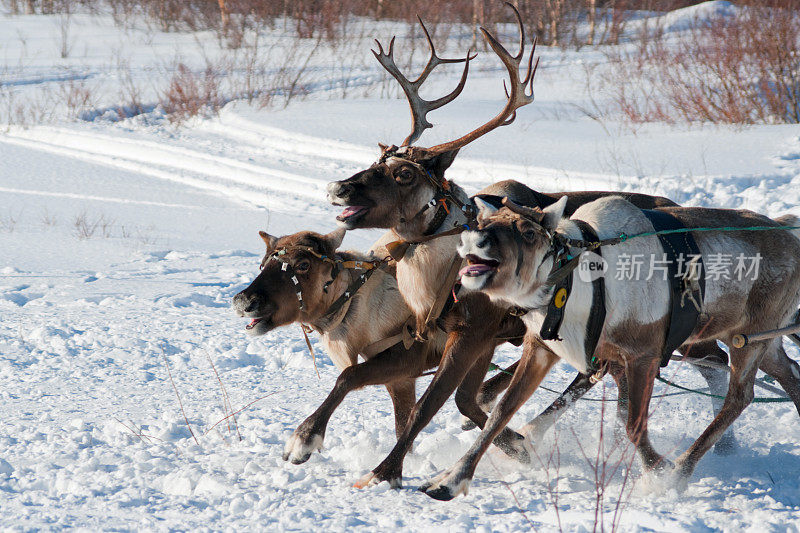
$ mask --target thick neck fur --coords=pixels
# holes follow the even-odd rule
[[[400,291],[415,316],[425,318],[442,288],[443,279],[457,254],[456,250],[460,239],[457,234],[434,239],[418,245],[411,246],[403,259],[397,263],[397,280]],[[435,215],[436,208],[428,209],[418,220],[399,225],[392,229],[402,238],[411,242],[421,237]],[[450,206],[450,213],[445,219],[439,231],[445,231],[465,222],[467,218],[457,206]],[[469,199],[463,189],[451,183],[452,193],[464,203],[468,203]]]
[[[426,187],[421,189],[415,202],[408,202],[414,206],[402,213],[405,222],[401,222],[391,229],[402,239],[408,241],[415,241],[422,237],[432,222],[439,206],[430,207],[420,216],[414,217],[434,196],[434,192]],[[465,221],[465,217],[463,213],[457,206],[449,205],[450,213],[443,222],[439,231],[450,229],[456,225]],[[469,201],[468,195],[458,186],[450,182],[451,194],[467,205]]]

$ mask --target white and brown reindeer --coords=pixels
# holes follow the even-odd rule
[[[480,387],[496,347],[511,338],[521,338],[526,330],[522,320],[509,311],[509,305],[494,305],[482,292],[467,293],[448,299],[462,261],[457,252],[459,233],[474,217],[474,205],[462,188],[445,178],[445,173],[461,148],[485,134],[514,120],[517,109],[533,101],[532,86],[535,70],[533,50],[527,59],[527,76],[521,77],[520,66],[524,58],[525,31],[519,14],[513,5],[506,3],[515,11],[520,31],[519,53],[512,55],[487,31],[482,29],[484,37],[506,67],[510,81],[506,105],[499,114],[484,125],[456,140],[428,148],[411,146],[430,125],[426,117],[427,113],[453,100],[461,91],[467,78],[470,56],[460,60],[439,58],[423,25],[431,51],[430,59],[420,76],[411,82],[400,72],[393,59],[394,38],[385,52],[380,44],[375,56],[400,84],[409,100],[413,121],[413,131],[400,146],[383,146],[379,160],[369,168],[347,179],[332,183],[327,187],[330,201],[345,208],[337,219],[344,228],[390,228],[400,241],[389,246],[397,260],[397,279],[400,292],[416,318],[418,336],[423,337],[441,329],[448,333],[445,351],[431,384],[412,410],[407,424],[397,443],[385,460],[356,484],[362,486],[387,481],[393,486],[401,485],[403,460],[414,440],[454,391],[456,406],[479,426],[484,427],[491,398],[480,394]],[[612,193],[592,192],[541,194],[518,182],[504,181],[485,188],[480,194],[508,197],[523,205],[547,206],[564,197],[570,213],[585,203]],[[419,88],[438,64],[465,62],[461,80],[453,93],[429,102],[419,96]],[[558,400],[527,427],[538,434],[546,430],[566,406],[592,386],[589,375],[581,374]],[[495,436],[495,442],[508,454],[524,461],[530,459],[524,436],[506,428]],[[666,198],[627,193],[625,197],[641,208],[676,205]],[[691,355],[715,357],[726,363],[727,355],[712,342],[695,348]],[[497,380],[502,388],[510,381],[502,374]]]
[[[683,346],[719,340],[730,347],[731,383],[720,411],[699,438],[672,465],[651,446],[647,427],[648,407],[670,325],[672,281],[662,276],[604,276],[604,285],[574,275],[568,299],[560,302],[563,312],[559,339],[541,341],[540,331],[558,297],[553,284],[564,264],[558,258],[579,256],[585,249],[587,227],[609,245],[600,248],[604,261],[615,266],[624,257],[662,258],[665,252],[647,213],[620,197],[608,197],[583,205],[569,218],[564,217],[566,203],[564,198],[544,209],[522,207],[505,198],[503,208],[481,203],[477,229],[463,233],[459,251],[468,263],[461,273],[463,286],[484,292],[494,301],[528,310],[523,318],[528,328],[525,351],[506,393],[496,406],[478,440],[455,465],[421,488],[432,497],[446,500],[467,491],[477,464],[492,438],[500,431],[541,382],[555,362],[561,358],[582,372],[587,370],[586,342],[600,289],[605,300],[605,312],[594,353],[600,362],[610,364],[612,376],[626,378],[629,397],[627,431],[647,470],[666,469],[680,486],[687,482],[700,459],[754,398],[754,380],[758,368],[777,379],[800,412],[800,367],[785,355],[781,337],[754,342],[737,349],[732,341],[735,334],[769,330],[786,324],[795,315],[800,297],[800,234],[780,227],[797,224],[796,216],[773,220],[749,211],[675,207],[658,209],[662,216],[672,216],[683,228],[718,228],[775,227],[772,231],[714,231],[692,232],[698,252],[706,261],[715,254],[761,258],[757,276],[705,275],[701,267],[686,269],[687,294],[697,295],[699,280],[704,279],[704,290],[694,301],[701,307]],[[621,235],[632,236],[643,233],[650,235],[620,240]]]

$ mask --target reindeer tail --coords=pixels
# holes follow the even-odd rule
[[[784,226],[789,226],[796,227],[800,226],[800,217],[796,216],[792,214],[788,214],[775,218],[775,221]],[[796,238],[800,239],[800,229],[795,229],[790,231]]]

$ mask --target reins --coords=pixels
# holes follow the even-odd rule
[[[722,232],[745,231],[796,230],[800,229],[800,226],[763,226],[735,227],[727,226],[725,227],[710,227],[688,228],[680,228],[649,232],[645,232],[629,235],[623,232],[617,237],[609,238],[596,241],[586,241],[579,239],[573,239],[563,236],[559,236],[569,245],[577,248],[581,248],[585,251],[590,251],[598,248],[604,246],[614,245],[626,242],[635,238],[650,236],[655,236],[684,233],[718,231]]]
[[[738,227],[718,227],[680,228],[638,233],[631,235],[623,233],[616,237],[591,241],[580,239],[573,239],[562,234],[545,232],[550,241],[551,248],[547,255],[565,253],[567,261],[561,267],[553,269],[546,280],[545,285],[550,286],[554,285],[571,273],[579,264],[581,254],[586,251],[592,251],[605,246],[611,246],[619,244],[641,237],[716,231],[724,232],[745,231],[798,230],[800,226],[760,226]],[[581,250],[576,254],[571,254],[566,251],[567,246]]]
[[[655,398],[667,397],[692,393],[718,399],[725,399],[725,396],[712,394],[701,390],[685,387],[673,382],[658,375],[656,379],[663,383],[683,391],[675,393],[667,393],[651,396]],[[752,403],[777,403],[792,402],[791,398],[785,397],[757,397],[752,400]],[[488,371],[497,371],[509,375],[514,375],[506,370],[493,363],[489,363]],[[587,401],[605,401],[605,398],[584,398],[582,397],[578,400]],[[540,385],[538,388],[556,394],[563,394],[560,392]],[[431,375],[434,371],[422,374],[422,376]],[[695,364],[690,361],[685,360],[691,364]]]

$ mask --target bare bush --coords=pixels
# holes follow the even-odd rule
[[[57,218],[46,208],[42,211],[41,221],[43,226],[47,228],[51,228],[57,226]]]
[[[800,123],[800,3],[796,0],[768,0],[739,8],[734,14],[723,14],[707,20],[696,20],[690,29],[675,35],[660,35],[656,27],[635,51],[615,51],[610,54],[612,67],[607,88],[619,110],[633,123],[652,121],[676,121],[744,124],[761,123]]]
[[[16,228],[17,223],[17,219],[12,213],[8,213],[0,216],[0,231],[7,233],[12,233]]]
[[[82,212],[73,219],[73,231],[75,236],[80,240],[86,240],[93,237],[96,234],[105,238],[111,238],[114,221],[102,214],[94,218],[90,218],[86,212]]]
[[[208,64],[202,74],[196,74],[183,63],[179,63],[171,80],[162,98],[162,104],[165,110],[175,122],[180,122],[189,117],[209,112],[216,112],[222,104],[222,99],[220,95],[219,74],[212,65]]]

